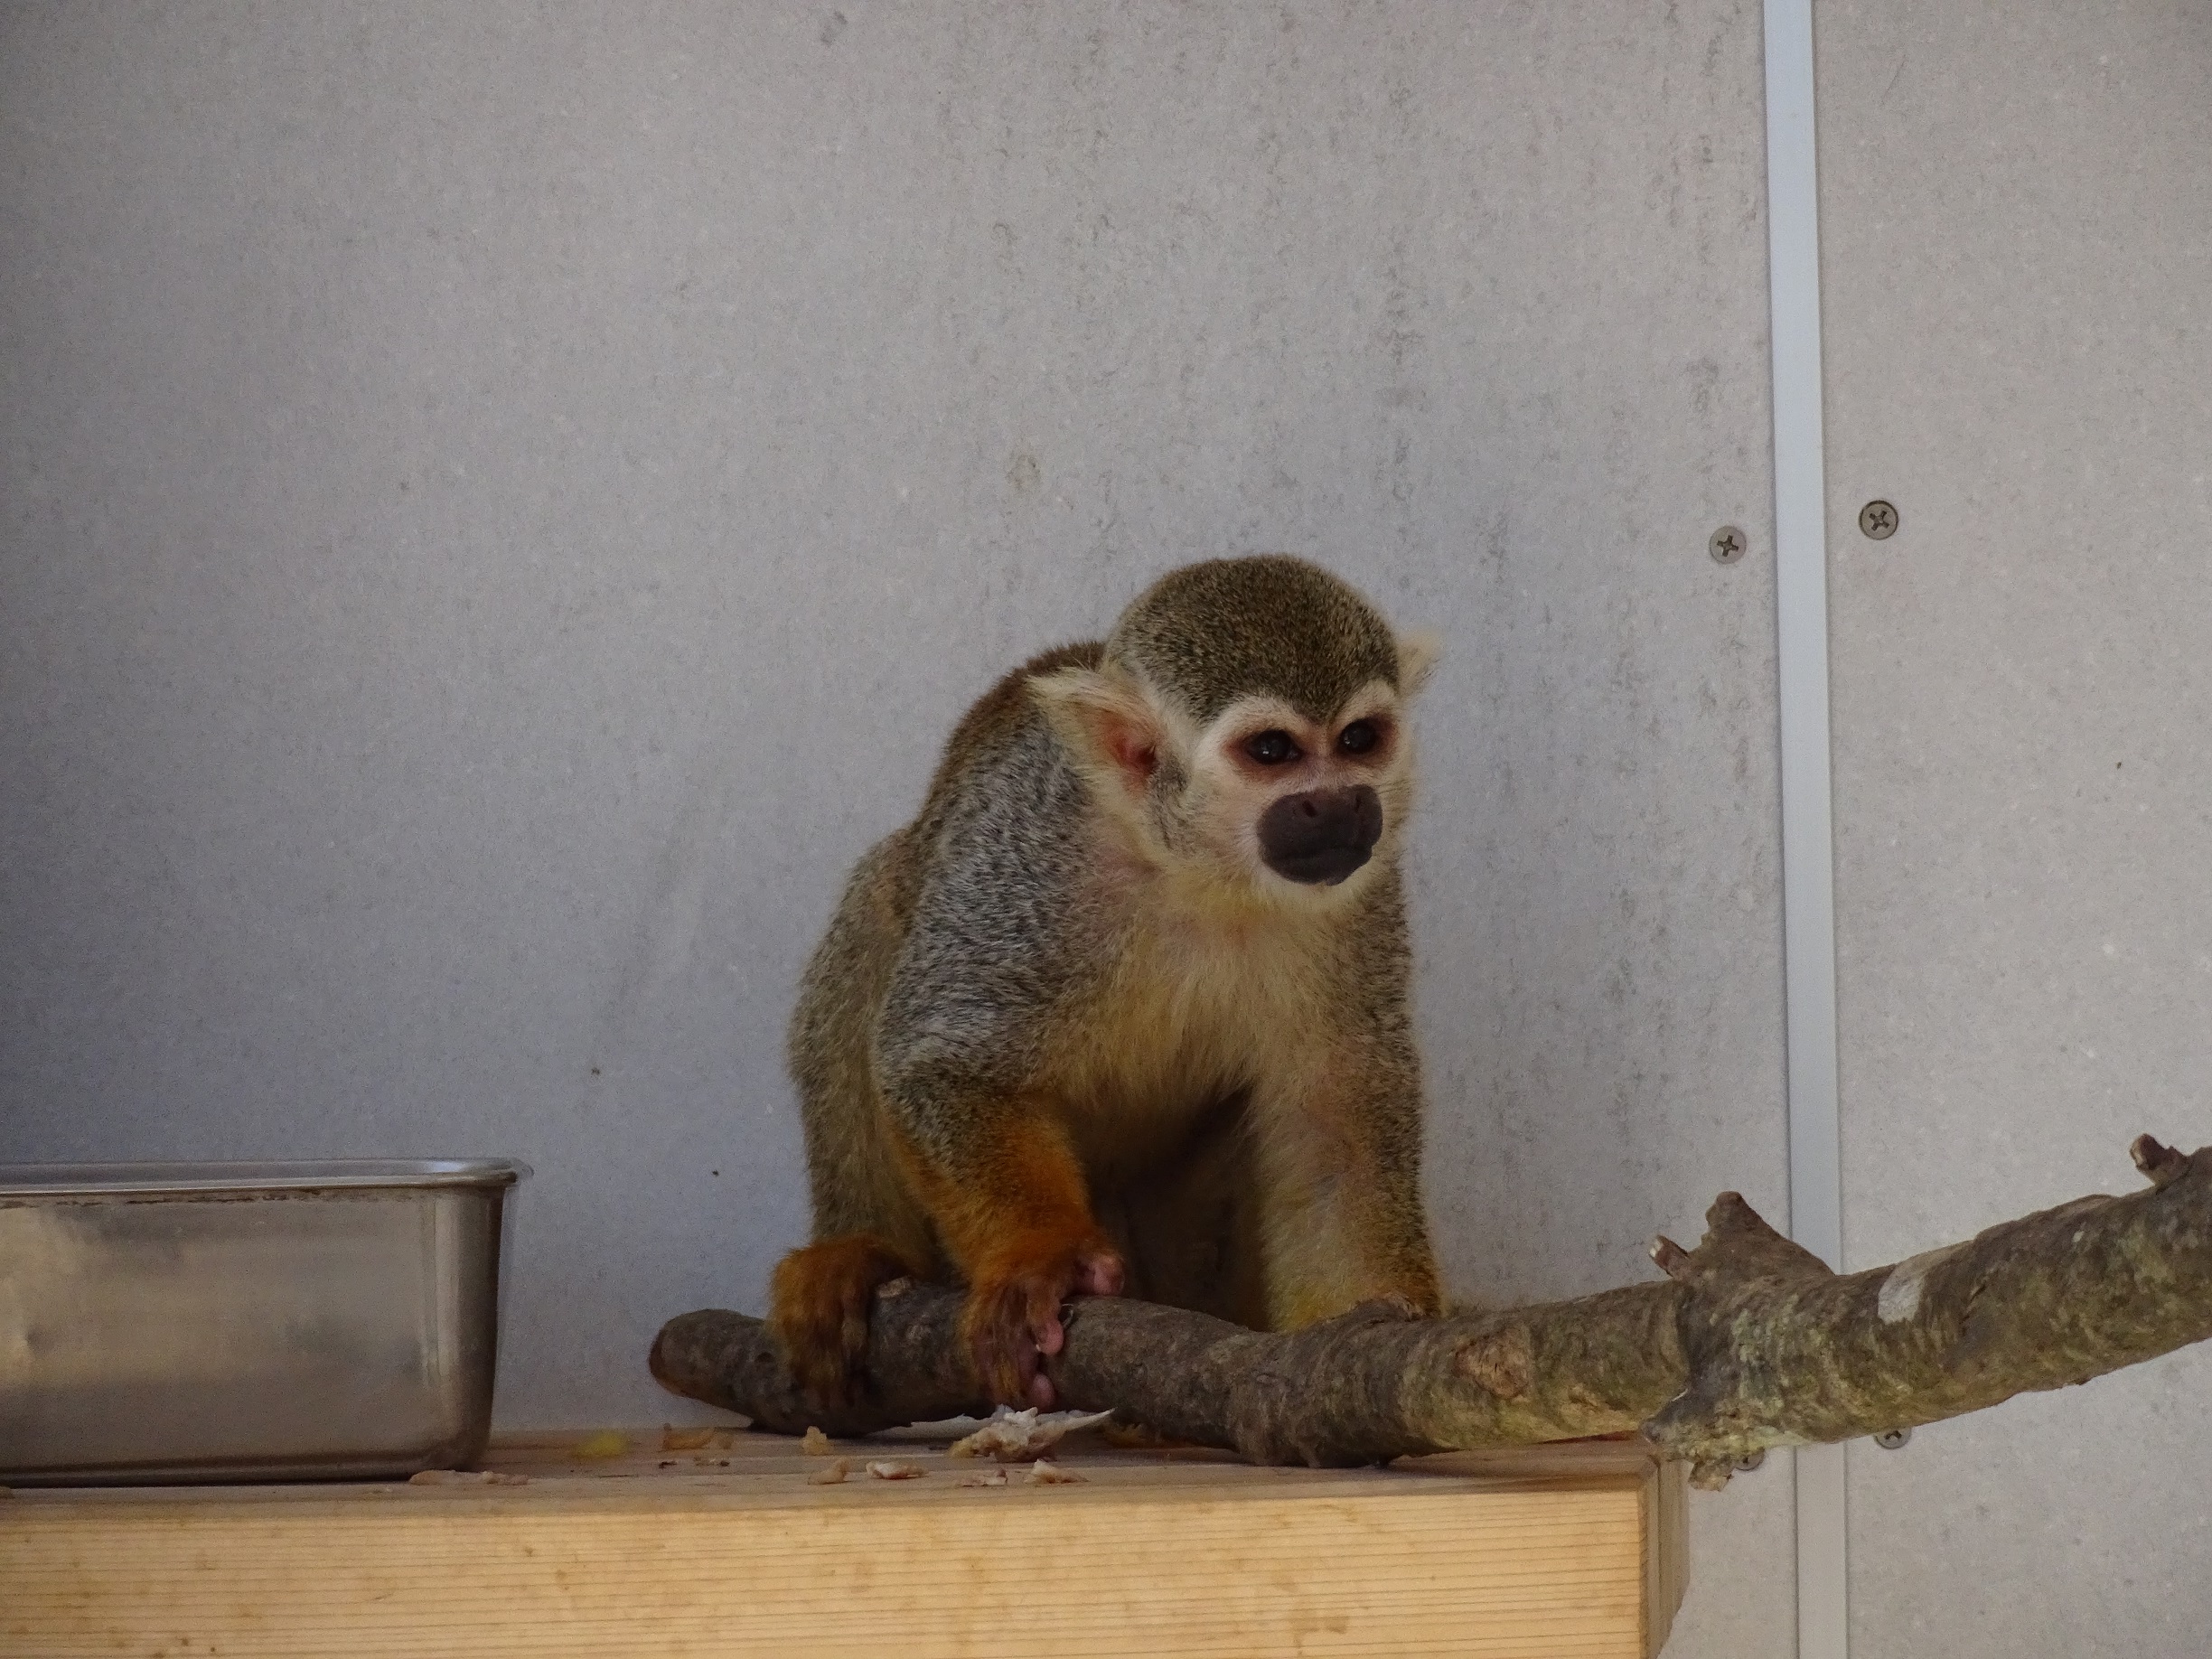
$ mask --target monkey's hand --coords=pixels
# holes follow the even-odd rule
[[[1058,1354],[1066,1338],[1059,1310],[1075,1295],[1114,1296],[1121,1291],[1126,1278],[1123,1261],[1104,1233],[1092,1226],[1073,1235],[1030,1232],[984,1255],[972,1270],[962,1325],[981,1378],[992,1401],[1013,1405],[1053,1409],[1056,1399],[1050,1379],[1039,1369],[1042,1358]]]

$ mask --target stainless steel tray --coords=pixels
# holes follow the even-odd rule
[[[0,1484],[57,1485],[395,1476],[474,1461],[489,1432],[497,1343],[500,1263],[509,1190],[529,1169],[508,1159],[247,1165],[0,1166]]]

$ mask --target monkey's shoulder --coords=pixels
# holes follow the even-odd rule
[[[1004,675],[967,709],[949,737],[931,784],[924,818],[975,771],[1004,757],[1045,729],[1045,720],[1028,689],[1028,682],[1036,676],[1072,667],[1096,668],[1102,659],[1103,646],[1099,641],[1065,644],[1041,652]]]
[[[1093,848],[1095,825],[1083,779],[1027,687],[1032,677],[1071,666],[1096,664],[1102,648],[1094,642],[1063,646],[1039,654],[1005,676],[970,708],[951,736],[920,815],[895,839],[923,877],[915,897],[923,910],[938,910],[940,922],[963,933],[962,921],[989,923],[1002,938],[1009,923],[1022,938],[1052,933],[1058,900],[1076,886]]]

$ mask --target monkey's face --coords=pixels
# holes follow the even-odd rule
[[[1429,635],[1399,636],[1351,589],[1322,569],[1295,559],[1266,556],[1197,565],[1163,578],[1124,614],[1096,667],[1071,665],[1036,676],[1029,684],[1071,757],[1087,777],[1109,835],[1141,866],[1180,878],[1184,900],[1245,899],[1302,909],[1343,904],[1392,860],[1411,801],[1412,768],[1407,707],[1434,661],[1437,642]]]
[[[1222,874],[1292,903],[1329,903],[1329,889],[1357,887],[1359,872],[1392,856],[1411,795],[1411,744],[1401,698],[1388,683],[1378,680],[1361,689],[1327,720],[1317,720],[1273,697],[1240,697],[1195,737],[1179,819],[1184,855],[1202,858]]]

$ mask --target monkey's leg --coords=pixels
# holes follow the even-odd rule
[[[1419,1188],[1419,1086],[1387,1075],[1354,1079],[1361,1068],[1330,1068],[1290,1089],[1271,1087],[1256,1099],[1257,1194],[1268,1325],[1276,1329],[1298,1328],[1369,1300],[1395,1298],[1423,1316],[1441,1312],[1440,1289]]]
[[[1083,1169],[1058,1120],[1042,1102],[969,1094],[951,1107],[940,1096],[907,1119],[929,1126],[908,1139],[907,1166],[921,1200],[970,1288],[962,1325],[986,1389],[995,1401],[1050,1410],[1055,1400],[1051,1382],[1039,1369],[1040,1356],[1056,1354],[1065,1340],[1059,1308],[1073,1295],[1119,1295],[1125,1281],[1125,1267],[1118,1248],[1092,1214]]]
[[[823,1240],[791,1251],[780,1261],[772,1277],[769,1324],[789,1356],[795,1375],[820,1401],[832,1402],[854,1398],[863,1385],[870,1314],[876,1288],[899,1277],[920,1277],[923,1270],[886,1240],[871,1233],[856,1233]]]

